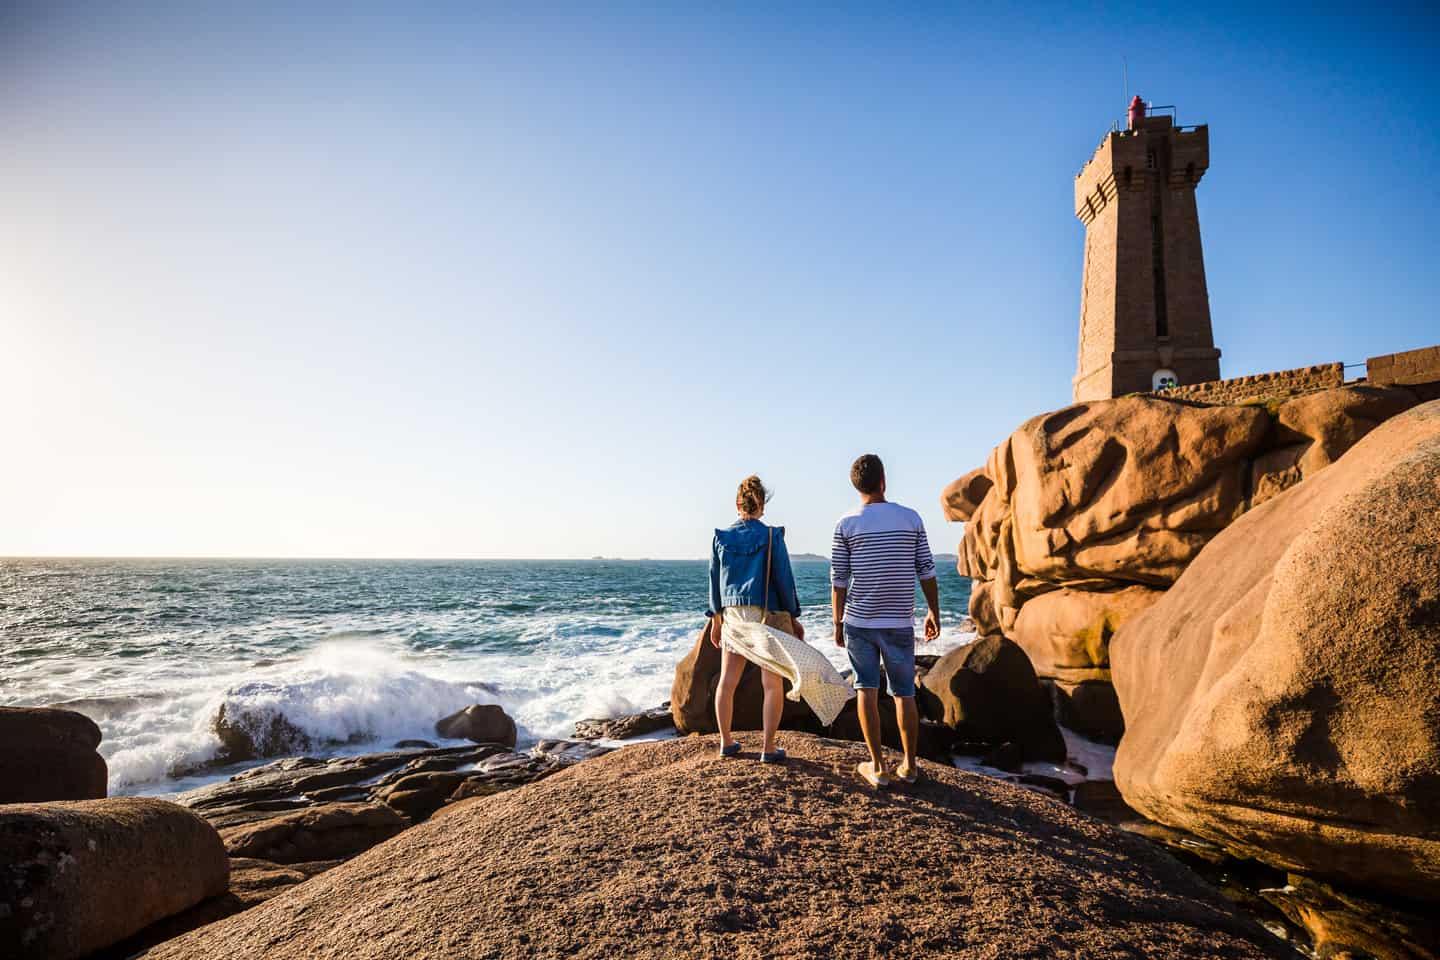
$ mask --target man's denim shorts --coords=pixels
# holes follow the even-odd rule
[[[858,689],[878,689],[880,685],[880,670],[882,659],[889,691],[894,697],[913,697],[915,693],[915,640],[913,627],[889,629],[856,627],[847,624],[844,628],[846,651],[855,676],[853,685]]]

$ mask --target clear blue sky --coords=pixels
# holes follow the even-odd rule
[[[264,4],[38,4],[0,6],[0,399],[7,423],[0,483],[0,554],[479,556],[703,556],[711,527],[730,522],[735,483],[754,470],[777,490],[770,518],[788,526],[793,549],[825,550],[834,518],[852,503],[847,467],[859,452],[878,451],[890,466],[892,497],[922,509],[936,550],[953,550],[961,528],[942,522],[937,493],[1030,415],[1068,404],[1077,329],[1083,229],[1072,213],[1072,178],[1124,107],[1121,60],[1128,59],[1131,90],[1211,128],[1212,165],[1199,193],[1213,319],[1225,376],[1365,356],[1440,343],[1436,8],[1353,7],[1359,14],[1212,7],[719,4],[331,4],[324,15]]]

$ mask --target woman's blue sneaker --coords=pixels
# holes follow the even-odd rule
[[[741,743],[737,740],[729,745],[721,748],[720,757],[735,757],[741,752]]]
[[[770,753],[761,752],[760,759],[762,763],[777,763],[783,761],[786,757],[786,752],[784,748],[777,748],[774,752]]]

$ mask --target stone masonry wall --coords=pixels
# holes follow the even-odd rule
[[[1372,357],[1367,360],[1367,382],[1382,385],[1413,385],[1434,383],[1440,380],[1440,345],[1395,354]]]
[[[1282,399],[1344,386],[1344,365],[1337,362],[1281,371],[1254,375],[1231,379],[1183,385],[1164,391],[1163,396],[1214,404],[1229,404],[1249,400]]]

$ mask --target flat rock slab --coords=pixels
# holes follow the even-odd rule
[[[576,722],[574,736],[578,740],[601,739],[621,740],[674,727],[670,704],[667,702],[661,706],[641,713],[604,719],[586,719]]]
[[[471,801],[245,913],[162,945],[146,955],[150,960],[489,957],[844,957],[1277,958],[1295,955],[1172,858],[1145,842],[1028,790],[925,762],[925,779],[915,787],[875,793],[851,773],[864,748],[802,734],[780,735],[791,757],[784,766],[716,757],[716,737],[695,737],[638,745],[573,767],[526,788]]]
[[[228,834],[236,827],[295,817],[297,813],[325,805],[346,804],[384,804],[411,821],[423,820],[463,789],[464,796],[501,792],[547,776],[562,767],[561,761],[551,756],[515,753],[498,744],[370,754],[325,759],[298,757],[281,760],[242,772],[228,780],[180,795],[176,800]]]

